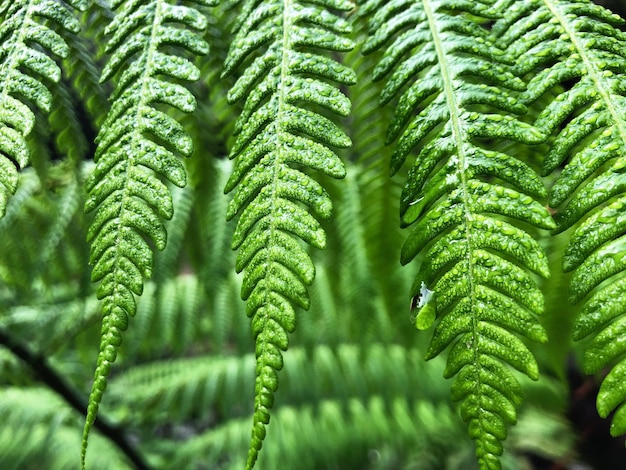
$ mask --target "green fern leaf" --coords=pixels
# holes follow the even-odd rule
[[[9,197],[16,192],[18,181],[18,171],[29,164],[30,154],[26,138],[31,132],[35,123],[35,114],[28,103],[32,103],[33,108],[41,112],[49,112],[53,97],[45,82],[58,82],[61,77],[61,69],[52,57],[65,58],[70,52],[67,43],[51,26],[57,27],[64,32],[77,33],[80,25],[72,12],[65,4],[50,0],[16,0],[0,4],[0,39],[2,46],[0,57],[0,215],[4,215]],[[86,9],[85,0],[68,0],[67,4],[78,9]]]
[[[395,114],[388,130],[387,143],[398,141],[391,160],[391,173],[396,173],[415,149],[418,156],[410,169],[400,203],[402,224],[415,226],[402,248],[401,260],[404,265],[423,252],[424,262],[412,292],[417,313],[415,326],[424,330],[438,318],[426,358],[433,358],[452,344],[444,376],[456,376],[451,397],[461,401],[461,415],[469,424],[469,434],[476,442],[476,452],[481,468],[500,468],[501,441],[507,436],[506,425],[516,422],[516,407],[521,401],[521,389],[507,364],[537,380],[538,364],[519,336],[542,342],[547,337],[537,318],[543,309],[543,297],[530,273],[548,277],[547,258],[535,240],[518,224],[505,221],[511,218],[544,229],[554,228],[553,219],[538,200],[546,196],[544,186],[530,166],[494,146],[491,139],[505,139],[532,145],[545,139],[541,132],[513,117],[527,110],[513,95],[525,85],[510,72],[503,53],[490,42],[488,32],[479,22],[498,18],[489,1],[403,0],[388,3],[371,1],[364,7],[371,12],[370,37],[362,49],[367,53],[382,47],[386,51],[373,75],[376,80],[388,77],[380,98],[383,104],[396,99]]]
[[[96,28],[93,23],[101,15],[106,15],[107,10],[96,3],[91,3],[89,8],[83,15],[81,25],[84,31],[82,34],[70,37],[68,43],[72,50],[72,54],[63,62],[63,68],[66,72],[75,94],[81,97],[81,102],[89,118],[88,123],[81,123],[91,131],[98,128],[102,125],[109,107],[107,99],[111,91],[107,85],[99,82],[102,66],[100,62],[102,53],[98,52],[98,59],[94,53],[98,46],[103,48],[106,43],[104,39],[97,46],[92,34]]]
[[[626,36],[619,28],[625,21],[603,8],[588,1],[528,1],[523,5],[513,6],[502,39],[519,58],[519,72],[524,75],[534,70],[539,63],[546,65],[542,71],[531,75],[526,101],[531,104],[547,92],[556,93],[556,97],[538,116],[536,124],[554,136],[544,166],[545,175],[564,164],[563,170],[550,192],[550,206],[559,207],[555,217],[558,233],[576,225],[563,258],[564,271],[574,271],[570,284],[570,300],[575,303],[587,298],[574,324],[573,336],[576,341],[591,335],[595,336],[585,352],[584,369],[589,373],[595,373],[606,367],[614,366],[602,384],[597,401],[598,412],[605,418],[616,408],[611,430],[612,435],[626,434],[626,389],[623,384],[623,374],[626,367],[624,340],[624,274],[626,270],[626,226],[623,207],[626,202],[626,187],[624,178],[626,139]]]
[[[244,272],[242,298],[248,301],[247,312],[252,318],[252,328],[256,343],[257,362],[252,440],[246,468],[252,468],[260,451],[278,383],[277,373],[282,367],[282,351],[288,348],[288,333],[295,330],[295,305],[307,310],[310,302],[306,287],[313,281],[315,271],[311,259],[296,237],[317,248],[324,248],[325,234],[317,218],[304,208],[308,208],[319,218],[330,218],[332,204],[328,195],[321,185],[301,170],[306,168],[320,171],[332,177],[341,178],[346,174],[341,160],[329,147],[348,147],[351,139],[323,114],[349,115],[350,101],[331,82],[347,85],[355,83],[355,75],[352,70],[318,51],[350,51],[354,44],[344,37],[351,29],[347,21],[331,12],[352,10],[353,4],[346,0],[323,0],[303,4],[297,1],[275,1],[260,2],[252,0],[244,3],[225,65],[225,75],[243,65],[244,71],[229,92],[229,101],[234,102],[245,99],[243,110],[235,126],[236,140],[230,155],[238,159],[226,187],[227,192],[237,189],[228,210],[227,219],[240,215],[232,245],[234,249],[240,248],[236,270]]]
[[[205,54],[208,47],[198,33],[206,27],[206,19],[196,8],[168,3],[164,0],[128,1],[117,0],[111,3],[116,15],[104,32],[110,37],[106,48],[110,58],[102,74],[103,81],[118,75],[117,87],[112,97],[112,107],[97,138],[96,166],[86,185],[88,196],[85,206],[86,211],[98,209],[88,233],[88,240],[91,244],[92,282],[100,282],[97,292],[98,298],[103,300],[103,318],[101,344],[83,437],[82,461],[84,466],[88,435],[95,418],[111,367],[121,343],[121,333],[128,327],[128,317],[136,313],[135,295],[142,295],[144,278],[150,277],[152,272],[152,244],[161,251],[166,246],[166,231],[162,220],[173,216],[172,197],[162,178],[182,188],[187,180],[184,168],[177,155],[190,156],[193,143],[180,124],[162,110],[162,103],[184,112],[194,111],[195,100],[189,91],[173,81],[178,80],[193,81],[199,79],[199,71],[187,58],[170,54],[168,47],[175,46],[190,54]],[[200,5],[211,5],[210,1],[196,1]]]

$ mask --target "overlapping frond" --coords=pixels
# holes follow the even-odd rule
[[[46,469],[59,470],[76,467],[76,457],[80,448],[80,431],[81,421],[80,416],[48,388],[40,387],[21,388],[4,386],[0,392],[0,411],[3,417],[3,425],[0,429],[0,446],[3,450],[0,456],[0,466],[5,469],[39,468],[44,464]],[[89,468],[95,470],[105,470],[113,468],[123,470],[132,468],[130,464],[119,450],[103,437],[96,435],[93,444],[94,450],[89,460]]]
[[[252,397],[254,358],[253,354],[222,356],[210,355],[162,361],[139,365],[116,378],[107,397],[110,403],[114,403],[117,409],[127,410],[125,418],[132,422],[153,424],[162,421],[166,415],[173,423],[192,422],[196,416],[204,417],[211,410],[230,418],[244,409],[245,400]]]
[[[362,164],[347,172],[358,177],[358,185],[347,183],[341,191],[342,202],[337,214],[346,214],[352,220],[338,218],[335,225],[349,237],[340,236],[331,237],[343,242],[353,242],[366,252],[366,258],[345,256],[346,263],[340,263],[341,269],[335,274],[352,289],[380,281],[393,283],[392,277],[403,271],[397,268],[397,256],[404,236],[397,222],[396,209],[401,190],[401,182],[386,176],[392,149],[381,145],[392,114],[391,108],[379,106],[378,97],[384,84],[373,82],[369,79],[379,60],[378,54],[363,55],[359,47],[345,56],[345,63],[352,66],[360,79],[348,92],[353,106],[348,132],[354,144],[348,152],[351,160]],[[354,19],[355,39],[360,45],[367,39],[367,17],[358,13]],[[360,295],[367,296],[360,300],[367,300],[372,296],[363,288],[355,297],[346,298],[348,307],[362,303],[356,298]],[[389,306],[398,298],[397,292],[403,289],[398,284],[399,289],[395,291],[389,289],[383,290]],[[362,263],[367,259],[369,265],[366,270],[356,264]],[[363,283],[352,276],[363,276]],[[385,335],[377,328],[371,331]],[[370,276],[373,271],[378,276]],[[343,285],[341,292],[346,292]]]
[[[445,384],[436,379],[437,371],[423,363],[417,349],[407,349],[401,346],[370,343],[360,347],[349,343],[334,348],[319,344],[311,349],[292,347],[285,355],[285,370],[281,378],[285,385],[285,398],[273,412],[271,427],[277,434],[265,444],[258,464],[264,467],[280,461],[287,468],[325,468],[341,461],[349,468],[359,468],[373,446],[383,450],[379,445],[389,431],[394,430],[394,437],[384,449],[404,455],[409,451],[434,452],[427,444],[440,440],[438,444],[450,446],[450,427],[457,436],[462,430],[445,396]],[[115,398],[119,408],[132,410],[132,421],[144,419],[153,412],[179,416],[182,411],[192,417],[213,412],[226,418],[221,425],[204,430],[176,449],[167,465],[173,468],[187,468],[198,455],[206,456],[218,468],[241,468],[243,461],[240,456],[246,445],[249,425],[241,416],[248,395],[249,375],[254,368],[254,354],[242,356],[186,358],[167,364],[146,364],[116,378],[108,398]],[[439,418],[423,423],[416,412],[432,406],[437,409]],[[415,442],[416,436],[424,446]],[[407,397],[406,390],[414,391]]]
[[[302,406],[282,406],[275,411],[271,426],[273,438],[269,440],[259,461],[260,467],[273,467],[277,461],[286,468],[309,470],[324,468],[367,468],[373,466],[417,470],[433,470],[437,469],[464,470],[473,467],[470,442],[463,439],[464,431],[454,409],[449,403],[422,399],[411,395],[382,396],[371,392],[367,399],[350,397],[346,400],[322,399],[313,404],[304,402]],[[175,458],[169,465],[174,468],[185,468],[193,464],[196,455],[208,455],[219,469],[240,469],[244,463],[239,456],[246,443],[247,421],[234,419],[221,426],[212,429],[183,443],[177,450]],[[517,455],[504,456],[505,469],[520,469],[533,467],[519,455],[547,445],[545,456],[564,456],[571,447],[571,438],[564,423],[554,419],[547,421],[545,412],[531,409],[520,415],[520,430],[511,437],[515,440]]]
[[[98,18],[104,18],[108,24],[108,10],[96,2],[91,2],[89,7],[82,15],[81,28],[81,34],[69,37],[68,43],[72,49],[72,54],[63,63],[63,68],[67,73],[68,82],[70,82],[74,93],[81,98],[80,104],[84,113],[90,118],[80,124],[90,132],[95,134],[97,130],[103,123],[110,104],[107,100],[113,86],[109,83],[100,83],[100,72],[104,66],[105,58],[103,49],[106,43],[102,31],[105,26],[99,24]],[[87,138],[92,139],[91,135],[87,134]]]
[[[121,340],[121,332],[127,328],[129,316],[135,315],[136,307],[134,296],[142,293],[144,279],[152,274],[152,245],[161,250],[166,246],[166,232],[163,220],[173,216],[172,196],[164,181],[183,187],[186,181],[185,169],[178,157],[190,155],[193,149],[192,141],[179,123],[162,110],[167,106],[186,113],[195,109],[195,99],[188,90],[176,82],[197,80],[200,72],[186,56],[207,53],[207,45],[199,33],[206,27],[206,19],[190,1],[188,6],[161,0],[128,1],[118,0],[111,3],[116,16],[107,27],[109,60],[101,76],[102,82],[118,76],[111,108],[97,138],[96,167],[85,185],[89,194],[85,206],[86,211],[98,209],[88,233],[88,240],[91,244],[92,280],[99,283],[97,295],[103,302],[103,319],[101,343],[83,439],[83,465],[89,431],[95,419],[100,400]],[[212,0],[195,0],[196,5],[212,5]]]
[[[70,50],[62,34],[79,32],[79,24],[70,7],[85,9],[87,3],[83,0],[68,0],[67,5],[61,2],[50,0],[16,0],[0,4],[0,42],[2,46],[0,59],[0,215],[4,215],[9,197],[14,194],[18,183],[18,171],[28,165],[30,158],[30,153],[26,140],[35,125],[35,112],[46,113],[50,111],[53,97],[46,82],[58,82],[61,77],[61,70],[56,61],[67,56]]]
[[[351,140],[326,115],[348,116],[351,103],[335,85],[349,85],[355,82],[355,72],[330,57],[327,51],[349,51],[354,43],[345,37],[351,26],[336,13],[353,9],[353,4],[347,0],[325,0],[305,1],[279,0],[265,1],[251,0],[244,2],[225,64],[225,75],[242,66],[243,72],[229,92],[229,101],[246,100],[235,128],[236,140],[230,154],[237,161],[225,191],[237,189],[227,214],[228,219],[240,215],[232,246],[239,251],[236,265],[237,271],[244,271],[242,298],[247,300],[247,314],[252,317],[252,328],[256,341],[257,362],[252,440],[247,466],[252,468],[261,447],[278,383],[277,371],[282,368],[282,351],[288,347],[287,333],[295,330],[295,307],[308,308],[310,302],[306,287],[314,278],[314,265],[298,238],[314,247],[324,248],[325,234],[317,218],[330,218],[332,206],[330,198],[321,185],[302,170],[311,169],[339,179],[346,173],[342,162],[330,147],[348,147]]]
[[[297,468],[307,470],[336,467],[340,461],[350,468],[365,468],[372,465],[371,459],[372,449],[377,449],[376,454],[384,463],[384,457],[391,455],[391,462],[385,466],[393,468],[406,458],[408,448],[423,458],[434,454],[441,457],[465,450],[455,438],[461,434],[453,409],[448,405],[415,400],[405,396],[398,396],[388,400],[378,395],[372,395],[366,400],[352,398],[344,402],[329,400],[320,401],[317,406],[281,407],[275,411],[271,429],[277,435],[268,444],[266,454],[261,457],[259,464],[272,467],[278,461],[287,468]],[[243,420],[232,420],[186,442],[178,448],[176,457],[171,466],[177,468],[184,468],[193,464],[195,454],[208,455],[217,464],[216,469],[240,469],[244,462],[239,457],[247,435],[247,422]],[[394,438],[387,446],[379,446],[391,433]],[[440,468],[441,462],[429,462],[433,465],[421,467],[431,469]],[[420,441],[415,442],[416,435]]]
[[[539,200],[545,196],[545,189],[535,172],[515,155],[498,150],[494,142],[506,140],[532,145],[544,140],[544,134],[514,117],[527,109],[514,96],[525,84],[509,72],[503,52],[494,46],[481,22],[498,18],[491,1],[407,0],[384,2],[373,0],[364,7],[373,12],[370,23],[371,35],[364,47],[364,53],[384,47],[386,52],[374,73],[374,79],[388,79],[380,97],[383,103],[395,101],[395,115],[388,128],[387,143],[397,141],[390,167],[394,175],[413,151],[418,155],[409,171],[400,206],[402,224],[415,226],[402,248],[401,260],[405,265],[419,255],[424,260],[413,289],[416,327],[426,329],[438,319],[426,357],[433,358],[452,344],[444,376],[457,376],[452,389],[453,399],[461,401],[462,418],[469,423],[469,434],[476,442],[476,453],[482,468],[500,468],[501,441],[507,436],[506,426],[516,421],[516,407],[521,401],[521,388],[508,366],[512,366],[535,380],[539,376],[536,361],[520,337],[545,342],[546,336],[536,317],[543,311],[543,297],[531,274],[549,276],[546,255],[524,227],[553,228],[554,222]]]
[[[61,286],[67,283],[68,277],[75,280],[84,279],[89,275],[82,275],[87,258],[84,248],[84,229],[81,225],[81,207],[84,199],[70,161],[64,161],[55,165],[50,165],[46,181],[42,182],[31,167],[21,172],[17,191],[8,204],[6,214],[0,221],[0,235],[4,248],[0,253],[0,299],[4,299],[5,305],[4,314],[7,306],[18,305],[33,302],[45,291],[55,286],[54,295],[64,290]]]
[[[617,16],[590,1],[538,0],[525,2],[511,2],[502,30],[501,38],[518,60],[518,73],[531,76],[526,99],[529,104],[549,93],[557,95],[537,118],[536,125],[553,135],[550,151],[545,160],[544,173],[548,173],[565,165],[550,193],[550,205],[558,209],[555,217],[558,233],[576,224],[563,259],[563,270],[573,272],[570,285],[570,300],[575,303],[587,298],[574,326],[573,337],[577,340],[594,335],[585,355],[585,371],[592,374],[607,366],[614,366],[600,388],[597,404],[600,415],[604,417],[616,409],[611,431],[615,435],[626,433],[626,389],[623,378],[626,370],[626,349],[624,345],[626,318],[623,299],[626,292],[626,219],[623,212],[626,201],[625,157],[626,143],[626,35],[619,29],[625,22]]]

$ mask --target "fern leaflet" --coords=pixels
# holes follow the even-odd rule
[[[469,424],[469,434],[476,442],[476,452],[481,468],[499,468],[506,425],[516,422],[516,407],[521,401],[521,388],[507,364],[537,380],[537,362],[519,336],[542,342],[547,338],[536,316],[543,311],[543,298],[530,273],[549,276],[546,256],[529,233],[505,219],[514,219],[543,229],[555,227],[547,210],[537,201],[545,196],[545,188],[531,167],[494,146],[493,140],[510,140],[531,145],[543,141],[544,134],[513,117],[527,110],[513,95],[525,85],[509,71],[503,53],[490,42],[488,32],[479,22],[498,18],[489,1],[403,0],[388,2],[373,0],[365,4],[365,14],[371,14],[370,36],[363,49],[365,53],[384,47],[385,53],[374,73],[374,79],[388,78],[380,97],[383,104],[397,99],[394,117],[389,126],[386,143],[398,141],[391,160],[392,175],[398,171],[415,148],[418,156],[410,170],[401,198],[401,223],[415,226],[402,248],[401,260],[404,265],[423,252],[424,262],[413,288],[417,328],[425,329],[438,319],[426,358],[433,358],[451,344],[444,376],[457,376],[452,388],[452,398],[461,401],[461,415]]]
[[[354,7],[348,0],[317,0],[308,2],[291,0],[267,1],[250,0],[243,3],[233,42],[225,63],[225,75],[244,64],[244,72],[229,92],[229,101],[234,102],[245,99],[243,110],[235,126],[236,141],[231,151],[231,157],[237,157],[235,168],[226,186],[226,192],[237,189],[227,214],[228,220],[240,214],[232,246],[239,251],[236,264],[237,271],[244,271],[242,298],[247,301],[247,314],[252,317],[252,328],[256,343],[257,361],[252,439],[246,467],[253,468],[261,447],[278,383],[277,371],[282,368],[282,351],[288,348],[287,333],[295,330],[295,305],[307,309],[310,303],[306,287],[314,279],[314,266],[308,254],[295,237],[317,248],[324,248],[326,235],[319,222],[304,206],[321,218],[329,218],[332,207],[331,200],[322,186],[301,170],[306,168],[320,171],[332,177],[341,178],[346,174],[341,160],[329,147],[348,147],[351,140],[325,114],[349,115],[350,101],[331,82],[347,85],[356,82],[353,70],[317,51],[349,51],[354,43],[344,37],[350,30],[350,24],[331,11],[347,11]]]
[[[199,71],[186,57],[170,53],[172,46],[192,54],[206,54],[208,45],[197,33],[206,27],[206,19],[196,8],[170,3],[164,0],[118,0],[111,3],[116,15],[105,31],[109,38],[106,51],[111,55],[101,77],[102,82],[119,75],[110,110],[97,138],[96,167],[85,185],[89,194],[85,206],[86,211],[98,209],[88,233],[88,240],[91,244],[92,282],[100,282],[96,295],[103,300],[103,319],[101,343],[83,436],[82,464],[84,468],[87,439],[121,341],[121,332],[128,327],[128,317],[136,313],[135,295],[143,293],[143,279],[152,276],[152,244],[162,251],[166,244],[166,231],[162,220],[173,216],[172,196],[162,178],[178,186],[184,186],[186,179],[184,168],[177,155],[188,156],[192,153],[192,141],[179,123],[161,110],[163,104],[185,112],[192,112],[196,101],[189,91],[174,81],[191,81],[199,79]],[[198,5],[212,5],[211,0],[197,0]]]
[[[503,43],[511,45],[511,51],[519,60],[518,71],[531,76],[526,99],[531,104],[548,92],[556,93],[556,97],[538,116],[536,125],[554,136],[544,166],[544,173],[548,174],[565,163],[563,170],[550,192],[550,206],[559,208],[555,217],[558,233],[576,224],[563,259],[563,270],[573,272],[570,285],[570,300],[575,303],[587,298],[574,324],[573,337],[577,340],[594,335],[583,360],[586,373],[595,373],[605,367],[614,366],[603,382],[598,395],[597,405],[600,416],[607,417],[615,408],[611,430],[612,435],[626,434],[626,387],[622,384],[626,366],[624,339],[626,334],[626,310],[621,300],[626,293],[626,219],[623,214],[626,201],[626,180],[624,176],[626,165],[626,35],[618,28],[625,21],[607,10],[588,1],[541,0],[512,5],[506,18],[499,26]],[[531,73],[541,64],[544,70],[536,74]]]

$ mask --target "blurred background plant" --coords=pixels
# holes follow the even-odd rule
[[[363,166],[352,164],[346,184],[337,184],[336,225],[327,227],[333,244],[324,252],[316,253],[318,269],[311,310],[299,316],[298,331],[286,356],[280,391],[259,467],[313,469],[466,469],[475,465],[472,444],[465,436],[465,428],[449,399],[449,386],[442,377],[443,361],[423,362],[424,341],[411,330],[406,296],[413,274],[396,266],[397,253],[380,256],[366,237],[396,236],[393,228],[376,223],[376,217],[362,217],[362,202],[374,196]],[[155,276],[140,299],[132,333],[125,340],[97,422],[98,432],[86,464],[92,469],[155,468],[242,468],[249,439],[249,419],[253,394],[254,360],[245,308],[239,298],[240,278],[232,272],[233,256],[228,246],[233,227],[217,217],[226,201],[220,190],[228,175],[229,162],[216,158],[206,161],[213,183],[200,193],[191,186],[176,193],[177,213],[170,225],[170,244],[156,261]],[[77,467],[84,406],[98,340],[99,310],[84,268],[87,261],[80,193],[66,177],[67,164],[52,164],[44,184],[32,170],[23,173],[23,183],[0,227],[6,248],[0,253],[2,280],[0,328],[0,412],[3,418],[0,433],[0,469]],[[567,400],[566,384],[554,378],[537,384],[526,382],[528,401],[509,440],[514,451],[508,454],[507,468],[531,468],[534,460],[556,461],[574,456],[575,438],[564,416]],[[201,197],[211,204],[208,211],[191,202]],[[373,262],[389,275],[371,276]],[[40,243],[56,238],[56,245],[44,250]],[[59,224],[61,213],[68,221]]]
[[[347,91],[353,102],[353,116],[345,122],[355,145],[342,155],[349,166],[346,181],[324,181],[335,202],[333,223],[326,226],[329,243],[325,251],[312,253],[317,268],[310,311],[298,314],[298,326],[288,351],[267,440],[257,465],[259,469],[470,469],[476,466],[472,444],[449,396],[449,384],[442,378],[443,360],[423,361],[427,335],[417,335],[409,320],[409,290],[416,266],[399,267],[399,250],[403,237],[397,223],[398,180],[387,178],[389,155],[379,149],[387,120],[376,106],[377,86],[361,82]],[[234,226],[223,221],[229,198],[222,193],[231,167],[225,156],[235,110],[224,101],[229,82],[218,78],[233,10],[229,1],[207,12],[210,22],[206,35],[213,52],[202,63],[204,80],[194,86],[199,110],[184,118],[196,144],[196,154],[186,163],[191,183],[183,190],[175,188],[175,216],[168,226],[168,247],[156,257],[153,279],[147,283],[112,374],[98,419],[86,465],[91,469],[157,468],[206,469],[242,469],[248,445],[254,376],[254,350],[230,243]],[[0,384],[0,469],[68,469],[78,467],[83,416],[99,339],[99,307],[89,278],[83,182],[89,171],[93,137],[105,114],[107,92],[98,84],[101,30],[108,17],[106,2],[95,2],[81,18],[86,34],[74,38],[74,55],[66,60],[67,77],[54,87],[56,104],[48,126],[38,126],[30,137],[33,150],[32,168],[22,172],[20,186],[0,224]],[[596,417],[594,402],[597,383],[580,375],[569,342],[563,296],[547,297],[546,327],[560,336],[560,341],[533,347],[541,362],[542,381],[523,381],[526,399],[517,425],[511,431],[502,465],[506,469],[610,468],[612,453],[621,443],[608,437],[607,424]],[[358,71],[369,71],[378,58],[364,58],[356,51],[345,58]],[[562,250],[557,237],[547,252]],[[547,283],[565,282],[557,274]],[[620,13],[620,4],[604,4]]]

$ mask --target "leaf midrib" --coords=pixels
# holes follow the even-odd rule
[[[472,227],[473,213],[471,209],[471,200],[469,192],[467,178],[464,170],[467,157],[464,146],[466,134],[463,129],[465,125],[460,113],[461,109],[456,98],[451,70],[448,61],[448,56],[438,29],[436,14],[431,4],[431,0],[422,0],[437,57],[437,61],[442,78],[443,90],[450,115],[450,122],[457,152],[456,173],[459,178],[465,222],[464,227],[467,250],[466,256],[468,267],[467,277],[469,284],[469,297],[471,301],[472,320],[471,318],[473,358],[475,374],[475,388],[479,394],[482,387],[479,371],[478,332],[478,319],[473,315],[476,296],[474,278],[474,260],[472,246]]]
[[[288,92],[284,82],[289,75],[289,63],[288,52],[291,48],[292,8],[292,0],[283,0],[282,19],[282,27],[280,70],[277,87],[277,109],[275,119],[273,123],[276,139],[276,151],[272,167],[271,188],[269,196],[270,204],[267,245],[264,249],[265,263],[265,269],[264,280],[272,276],[272,269],[275,262],[272,248],[275,244],[275,235],[278,229],[276,212],[278,196],[279,172],[284,163],[283,149],[285,144],[285,136],[287,132],[282,125],[282,116],[286,112]],[[257,375],[256,380],[260,383],[261,389],[255,394],[254,419],[253,429],[255,429],[258,421],[257,412],[266,406],[262,403],[263,392],[266,382],[263,375],[257,367]],[[261,357],[257,357],[257,361],[261,360],[262,355],[267,349],[267,335],[261,334],[268,329],[268,316],[263,313],[262,327],[255,340],[259,348]],[[257,449],[251,446],[247,457],[246,468],[248,469],[253,467]],[[267,288],[264,289],[265,303],[270,302]],[[261,305],[254,314],[256,316],[263,307]]]
[[[162,23],[162,4],[163,0],[155,0],[154,17],[148,47],[145,53],[145,68],[139,79],[141,83],[139,98],[137,102],[134,122],[138,123],[142,123],[144,119],[144,107],[148,105],[146,101],[148,83],[152,75],[153,67],[153,62],[152,58],[157,50],[158,40],[158,32]],[[120,203],[119,224],[117,228],[116,246],[120,246],[123,241],[122,228],[126,226],[124,222],[124,213],[127,211],[126,206],[126,201],[131,197],[130,190],[131,174],[136,165],[135,160],[135,156],[140,154],[139,150],[140,142],[144,139],[141,126],[136,126],[131,133],[131,140],[130,145],[132,150],[128,156],[125,174],[125,181],[122,196]],[[117,295],[117,286],[121,283],[119,280],[120,273],[119,262],[123,255],[118,250],[112,270],[115,274],[115,289],[112,296]],[[116,305],[115,299],[112,299],[113,305]]]

